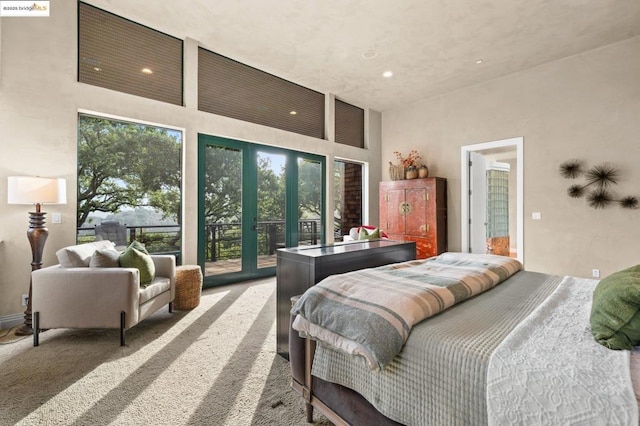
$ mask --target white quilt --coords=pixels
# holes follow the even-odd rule
[[[487,407],[489,425],[496,425],[638,425],[638,409],[630,379],[630,352],[609,350],[595,342],[589,329],[589,318],[593,291],[599,281],[566,276],[554,293],[514,330],[498,347],[491,356],[487,373]]]

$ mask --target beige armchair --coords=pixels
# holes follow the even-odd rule
[[[80,265],[61,264],[37,270],[32,272],[32,302],[34,338],[34,346],[39,346],[39,332],[44,329],[63,328],[120,328],[120,345],[125,346],[125,331],[168,304],[170,313],[175,295],[176,262],[174,255],[151,255],[155,268],[155,277],[151,283],[141,288],[139,270],[135,268],[109,267],[89,267],[90,255],[96,250],[114,248],[108,240],[65,248],[58,252],[58,259],[62,264],[67,263],[66,257],[70,252]]]

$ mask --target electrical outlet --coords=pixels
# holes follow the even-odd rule
[[[23,294],[21,297],[21,302],[22,306],[27,306],[28,302],[28,294]]]
[[[597,278],[601,277],[600,276],[600,270],[598,269],[592,269],[592,277]]]

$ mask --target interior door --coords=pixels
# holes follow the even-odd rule
[[[470,152],[470,159],[469,166],[470,170],[469,177],[469,216],[470,222],[469,249],[471,253],[486,253],[486,209],[487,205],[486,196],[486,162],[484,157],[480,154],[476,152]]]
[[[508,195],[508,210],[509,256],[515,257],[524,264],[524,188],[524,137],[515,137],[509,139],[499,140],[471,145],[461,147],[461,198],[461,247],[463,251],[471,250],[471,241],[474,225],[478,220],[471,220],[471,201],[475,203],[477,191],[470,191],[470,185],[472,180],[469,159],[477,157],[471,155],[478,152],[489,165],[496,162],[509,164],[508,186],[506,190]],[[486,226],[481,226],[485,235],[487,234]],[[485,197],[478,197],[478,201],[482,202]],[[486,218],[482,223],[487,222]]]

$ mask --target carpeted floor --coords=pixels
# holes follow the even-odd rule
[[[127,332],[127,347],[120,347],[118,330],[49,330],[40,334],[40,347],[33,347],[31,337],[12,340],[11,332],[0,332],[0,425],[306,425],[303,400],[290,389],[289,363],[276,353],[275,330],[275,278],[262,280],[204,290],[199,307],[189,311],[175,311],[171,315],[165,308]],[[315,412],[316,425],[331,425],[327,419]]]

